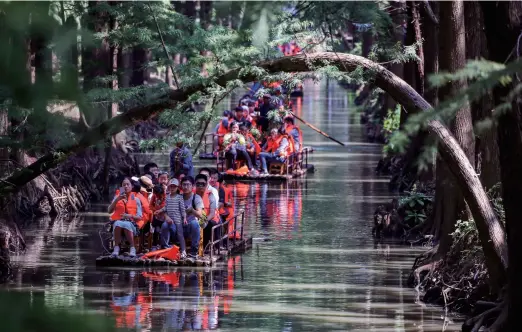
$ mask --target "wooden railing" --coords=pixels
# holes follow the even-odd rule
[[[245,212],[242,209],[239,213],[224,222],[212,227],[211,240],[207,247],[210,247],[210,260],[212,261],[215,250],[219,253],[219,249],[223,247],[223,242],[225,239],[227,253],[230,249],[231,240],[235,248],[237,241],[243,241],[244,239]],[[233,230],[229,229],[229,224],[233,224]],[[219,235],[216,240],[215,237],[216,229]],[[239,239],[237,238],[236,234],[240,234]]]

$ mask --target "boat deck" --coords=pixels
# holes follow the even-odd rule
[[[228,257],[232,255],[242,253],[252,248],[252,237],[241,240],[230,240],[229,246],[229,250],[222,250],[218,253],[214,253],[211,258],[210,254],[197,259],[191,258],[187,258],[183,260],[174,261],[162,258],[158,259],[143,259],[139,257],[130,257],[127,255],[122,255],[115,257],[108,255],[99,256],[96,260],[96,265],[100,267],[148,267],[191,266],[212,266],[217,262],[225,260]]]
[[[295,178],[305,177],[308,173],[312,173],[316,170],[312,164],[308,164],[305,169],[297,170],[290,174],[272,174],[264,175],[260,174],[256,176],[246,175],[242,175],[228,174],[224,172],[222,174],[225,180],[255,181],[261,182],[266,181],[288,181]]]

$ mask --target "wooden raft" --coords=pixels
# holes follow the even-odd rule
[[[295,171],[291,174],[285,175],[287,174],[272,174],[264,175],[260,174],[256,176],[246,175],[238,175],[223,173],[222,174],[225,180],[233,180],[252,181],[256,181],[260,182],[267,181],[287,181],[296,178],[305,177],[309,173],[313,173],[315,170],[313,164],[308,164],[305,169],[300,169],[302,170]]]
[[[101,256],[96,259],[96,265],[100,267],[155,267],[184,266],[213,266],[216,262],[221,261],[231,255],[242,253],[252,248],[252,237],[246,239],[233,241],[234,240],[229,240],[229,250],[222,250],[218,253],[214,253],[211,261],[209,254],[197,259],[191,258],[187,258],[183,260],[173,261],[162,258],[158,259],[142,259],[139,257],[132,258],[125,254],[114,257],[107,255]]]

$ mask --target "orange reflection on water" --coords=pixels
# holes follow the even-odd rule
[[[130,272],[129,280],[131,291],[116,295],[119,291],[113,288],[113,294],[110,305],[112,313],[115,318],[117,328],[151,330],[153,326],[163,325],[165,329],[200,330],[210,330],[218,328],[220,313],[226,315],[230,313],[233,298],[236,275],[236,269],[241,266],[241,256],[236,256],[228,259],[225,271],[189,271],[185,270],[165,271]],[[136,287],[138,291],[132,291]]]

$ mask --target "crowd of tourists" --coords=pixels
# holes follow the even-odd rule
[[[223,153],[226,160],[226,166],[227,172],[234,172],[240,167],[246,167],[248,175],[269,175],[268,165],[273,162],[283,163],[291,155],[302,150],[302,133],[295,123],[294,117],[286,112],[285,108],[290,106],[281,95],[281,86],[275,88],[275,96],[267,94],[258,99],[248,95],[243,97],[234,111],[225,111],[222,118],[214,129],[214,154]]]
[[[174,242],[180,247],[180,258],[197,257],[200,253],[200,229],[203,229],[203,247],[206,247],[211,238],[212,227],[227,220],[234,216],[232,196],[228,189],[222,185],[222,178],[215,168],[202,168],[195,177],[188,174],[194,174],[193,166],[188,172],[180,168],[172,177],[168,172],[160,171],[157,165],[152,162],[144,166],[145,175],[139,177],[125,178],[108,209],[111,214],[114,242],[113,256],[118,256],[120,252],[120,246],[124,238],[130,245],[129,256],[136,256],[136,240],[140,241],[138,235],[151,235],[151,246],[164,249],[171,247],[171,237],[174,236]],[[186,240],[190,240],[190,248],[186,251]],[[221,237],[221,233],[215,235]]]
[[[212,237],[212,228],[234,216],[234,212],[231,192],[222,184],[223,176],[214,168],[202,168],[195,176],[191,152],[183,142],[178,142],[170,155],[170,172],[160,170],[157,164],[149,163],[144,166],[144,174],[140,177],[125,178],[107,210],[111,215],[114,243],[113,256],[120,255],[120,246],[124,239],[130,244],[129,256],[136,256],[136,241],[143,241],[144,235],[152,236],[151,245],[163,249],[171,247],[171,241],[179,245],[181,258],[202,256],[200,241],[201,237],[200,229],[203,229],[203,248],[208,249],[208,244]],[[247,168],[250,175],[268,174],[268,165],[273,162],[283,163],[289,156],[302,149],[302,132],[295,126],[294,117],[286,115],[285,107],[289,106],[281,95],[280,90],[276,88],[274,96],[266,94],[257,100],[250,95],[243,96],[234,112],[226,111],[214,130],[215,136],[216,153],[223,153],[226,159],[227,172],[233,172],[240,168]],[[271,111],[278,112],[280,116],[268,117]],[[186,250],[186,240],[190,241],[190,248]],[[222,237],[222,233],[215,233],[214,238]],[[224,229],[229,235],[234,230]]]

